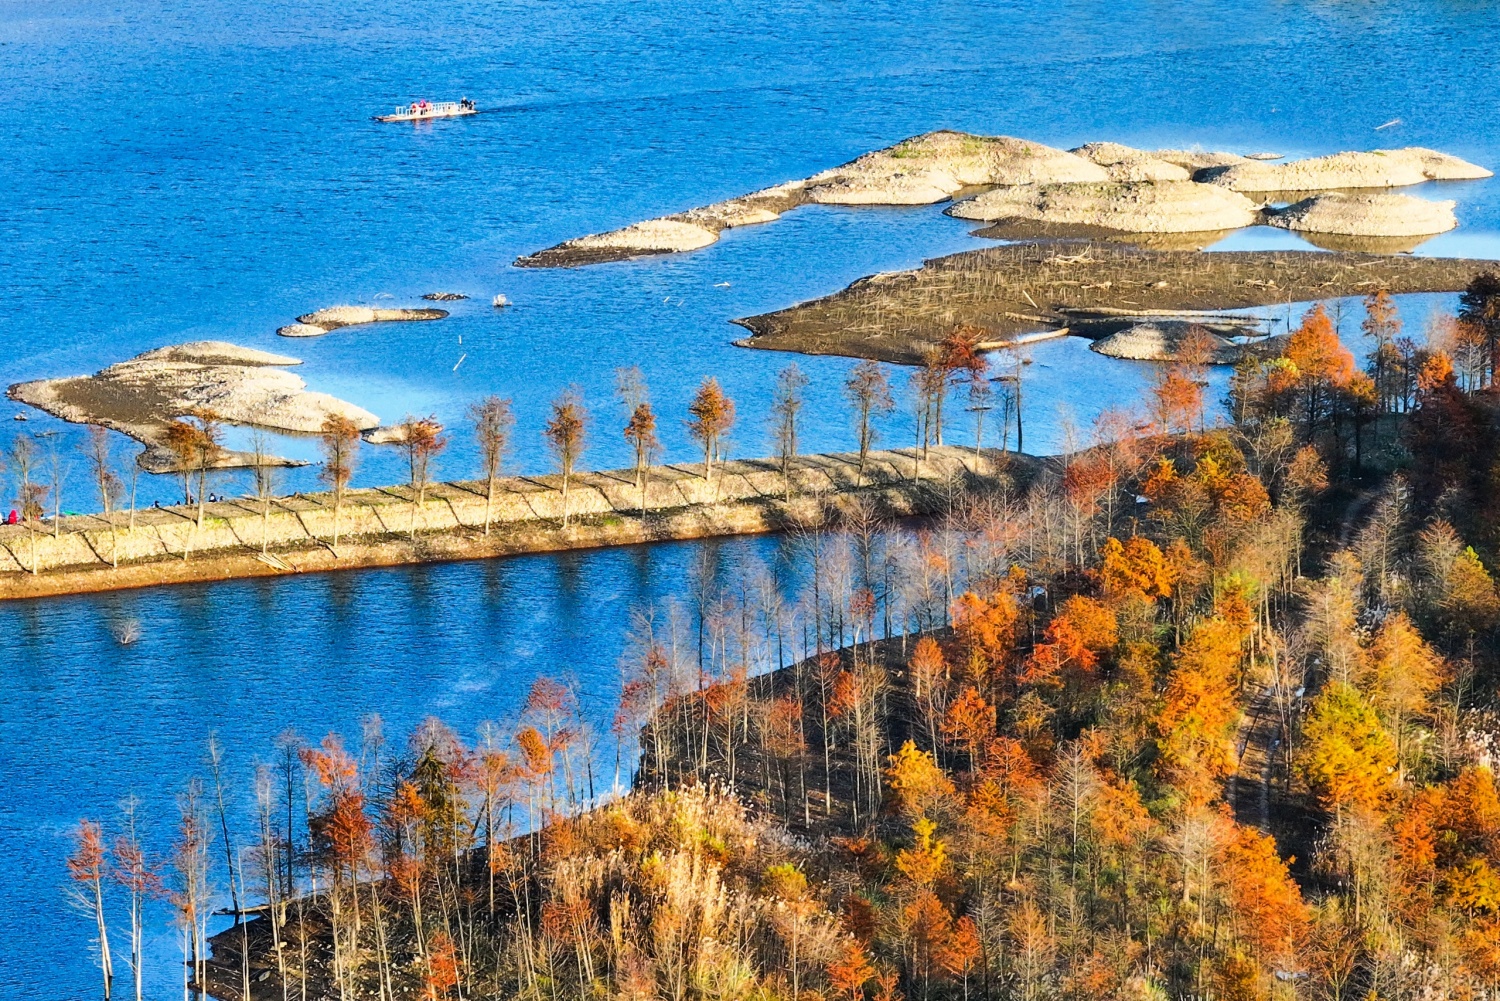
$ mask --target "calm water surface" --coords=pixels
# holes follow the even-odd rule
[[[1493,167],[1500,163],[1500,22],[1491,3],[1030,3],[889,2],[450,4],[0,0],[0,382],[87,372],[146,349],[189,339],[220,339],[302,357],[305,380],[393,420],[414,411],[459,424],[465,405],[489,391],[515,397],[520,468],[546,468],[536,431],[555,393],[576,382],[597,411],[590,465],[627,462],[609,395],[615,366],[640,363],[664,413],[680,413],[700,377],[716,373],[742,406],[733,446],[740,455],[767,448],[759,421],[780,357],[732,348],[729,320],[832,291],[863,275],[982,244],[939,209],[803,209],[694,254],[571,271],[518,271],[514,257],[559,241],[805,175],[912,134],[940,127],[1019,135],[1066,147],[1090,140],[1311,154],[1384,145],[1430,145]],[[86,922],[57,916],[67,828],[82,814],[111,818],[116,800],[131,790],[159,813],[200,760],[207,731],[219,730],[241,775],[287,725],[314,736],[378,709],[396,734],[431,711],[464,728],[511,713],[533,676],[572,671],[587,691],[610,689],[631,603],[680,590],[692,545],[4,605],[0,616],[0,998],[90,997]],[[1151,372],[1061,340],[1031,350],[1028,446],[1059,448],[1066,425],[1136,397]],[[338,302],[409,304],[437,289],[473,294],[442,323],[382,326],[296,342],[273,335],[297,314]],[[1430,184],[1416,194],[1458,198],[1462,229],[1426,243],[1420,252],[1500,257],[1500,183]],[[808,448],[849,446],[836,391],[848,361],[798,359],[812,378]],[[402,101],[473,96],[487,114],[418,127],[374,125],[368,117]],[[162,927],[149,977],[151,997],[174,996],[173,942]],[[396,456],[365,448],[361,481],[395,479]],[[1289,233],[1237,233],[1225,247],[1301,245]],[[771,539],[724,543],[727,561],[774,555]],[[27,430],[50,432],[66,456],[77,430],[34,414]],[[459,437],[439,472],[467,476],[473,452]],[[124,617],[141,622],[141,641],[119,647],[110,626]],[[691,454],[679,423],[665,420],[670,456]],[[63,506],[92,505],[77,474]],[[142,496],[171,498],[172,484],[152,481]],[[284,451],[311,457],[308,441],[285,440]],[[486,305],[497,291],[516,303],[502,312]],[[310,485],[308,472],[287,476],[287,489]]]
[[[136,591],[96,597],[7,604],[0,622],[0,660],[7,665],[0,716],[6,796],[0,799],[0,829],[9,859],[1,873],[6,925],[0,943],[0,997],[87,997],[87,926],[71,916],[55,921],[62,886],[60,856],[79,817],[98,817],[117,827],[120,799],[136,795],[148,843],[163,851],[172,839],[176,798],[190,775],[206,776],[206,742],[213,732],[227,745],[228,781],[242,830],[253,829],[252,776],[255,762],[273,760],[278,735],[290,728],[313,741],[336,731],[357,749],[364,718],[379,713],[389,745],[399,754],[411,729],[428,715],[443,719],[470,742],[485,720],[512,731],[532,680],[543,674],[572,683],[601,740],[599,793],[613,784],[613,746],[608,731],[619,684],[618,666],[635,610],[664,606],[699,576],[719,590],[763,572],[775,574],[794,598],[801,564],[794,544],[772,536],[396,569]],[[150,974],[158,997],[179,981],[178,944],[165,906],[154,907]],[[140,638],[122,645],[116,637],[124,623],[137,623]],[[42,983],[70,985],[55,994],[37,988]]]

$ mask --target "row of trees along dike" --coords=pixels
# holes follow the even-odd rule
[[[961,397],[973,418],[974,448],[982,449],[986,414],[998,406],[1002,449],[1009,447],[1012,423],[1018,450],[1024,445],[1021,403],[1021,368],[992,379],[987,359],[976,348],[984,331],[961,325],[929,353],[927,364],[911,372],[908,389],[916,428],[915,444],[924,458],[931,446],[944,444],[944,401]],[[40,446],[36,435],[18,433],[0,464],[12,472],[17,519],[34,533],[50,531],[60,533],[67,462],[59,449]],[[197,505],[196,524],[201,529],[212,480],[225,474],[230,455],[223,445],[224,422],[214,410],[199,408],[167,423],[163,439],[181,479],[184,506]],[[122,475],[108,430],[93,425],[79,450],[91,475],[100,512],[107,522],[134,528],[140,463],[130,461]],[[638,366],[617,370],[616,394],[626,417],[621,433],[633,452],[635,475],[644,514],[649,467],[661,453],[657,414]],[[880,438],[879,421],[897,408],[888,368],[871,360],[855,365],[842,387],[855,433],[861,474],[870,450]],[[801,446],[801,424],[808,379],[794,362],[779,373],[765,420],[788,492]],[[569,387],[554,400],[542,432],[561,476],[565,525],[569,484],[587,445],[591,416],[579,389]],[[737,420],[736,406],[714,377],[705,377],[687,408],[686,429],[700,446],[705,478],[712,480],[715,464],[725,459],[727,439]],[[467,409],[490,505],[512,449],[515,422],[510,399],[491,394]],[[338,543],[338,518],[358,467],[361,430],[345,416],[330,413],[318,435],[322,456],[320,479],[329,490],[335,511],[333,545]],[[435,417],[406,416],[389,437],[404,453],[414,505],[424,502],[438,459],[449,443],[444,428]],[[247,466],[250,496],[268,512],[277,492],[277,471],[265,434],[256,434]],[[488,509],[483,530],[490,533]]]
[[[1491,327],[1419,348],[1404,344],[1395,307],[1379,293],[1367,305],[1376,353],[1362,373],[1322,308],[1311,310],[1278,358],[1246,361],[1233,376],[1221,423],[1206,421],[1198,372],[1167,366],[1139,412],[1101,416],[1092,443],[1025,490],[973,494],[921,531],[862,519],[802,535],[810,569],[795,598],[771,571],[691,580],[687,603],[638,610],[613,707],[581,706],[575,685],[537,678],[519,716],[465,738],[432,719],[394,745],[371,719],[355,743],[284,736],[244,790],[227,782],[226,752],[214,744],[170,816],[145,817],[127,800],[121,817],[80,822],[67,869],[107,994],[140,970],[147,900],[164,898],[182,939],[184,980],[221,998],[834,999],[1486,999],[1500,992],[1500,793],[1491,767],[1500,744],[1500,597],[1490,570],[1500,552],[1494,360],[1500,320],[1493,295],[1465,298],[1463,323]],[[208,942],[209,909],[227,903],[234,923]],[[1490,345],[1489,361],[1465,361],[1472,342]]]

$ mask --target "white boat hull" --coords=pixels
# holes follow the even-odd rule
[[[472,107],[464,107],[454,103],[431,104],[419,110],[399,110],[395,113],[381,116],[375,116],[375,120],[380,122],[420,121],[441,118],[461,117],[477,114],[477,109]]]

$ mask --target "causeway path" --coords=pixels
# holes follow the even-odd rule
[[[574,473],[569,482],[565,528],[561,475],[506,477],[496,481],[492,504],[484,481],[430,483],[420,504],[410,485],[349,490],[337,509],[331,492],[262,499],[248,497],[205,504],[201,527],[196,504],[62,518],[29,525],[0,525],[0,600],[93,592],[154,585],[464,559],[765,532],[838,522],[854,505],[868,504],[888,519],[944,513],[961,492],[1031,479],[1041,460],[1000,450],[937,446],[922,459],[914,448],[870,452],[862,476],[856,452],[799,456],[785,478],[776,459],[716,462],[709,480],[701,463],[650,466],[643,497],[632,469]]]

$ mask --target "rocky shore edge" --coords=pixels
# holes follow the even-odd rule
[[[871,506],[884,517],[918,516],[945,512],[957,493],[1030,479],[1041,460],[996,450],[938,446],[922,457],[912,448],[870,452],[862,475],[856,453],[799,456],[788,484],[774,459],[750,459],[716,464],[711,482],[697,463],[656,466],[648,470],[644,513],[633,470],[578,473],[569,482],[566,527],[560,476],[510,477],[497,482],[486,535],[487,483],[474,481],[430,484],[420,505],[409,486],[353,490],[336,511],[332,494],[300,494],[264,502],[249,498],[207,504],[201,528],[195,506],[148,508],[129,515],[68,517],[42,526],[0,526],[0,600],[87,593],[157,585],[456,560],[766,532],[835,522],[856,506]]]

